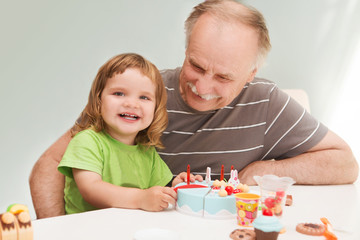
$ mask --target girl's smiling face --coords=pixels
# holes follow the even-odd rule
[[[135,138],[139,131],[146,129],[150,125],[153,120],[156,103],[155,95],[156,91],[155,85],[149,78],[145,76],[136,68],[130,68],[125,70],[122,74],[116,74],[108,79],[101,95],[101,115],[106,125],[105,130],[115,139],[126,144],[133,145]]]

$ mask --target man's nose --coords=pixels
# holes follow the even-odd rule
[[[210,94],[212,93],[213,85],[214,84],[213,81],[212,76],[209,74],[203,74],[203,75],[199,77],[195,85],[198,93],[199,95]]]

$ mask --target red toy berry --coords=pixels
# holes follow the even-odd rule
[[[265,216],[273,216],[273,214],[271,210],[266,208],[265,207],[262,211],[262,214]]]
[[[285,196],[285,192],[283,191],[277,191],[276,193],[276,197],[281,198],[283,198]]]
[[[226,190],[228,195],[231,195],[232,194],[234,189],[230,186],[226,186],[225,189]]]
[[[271,208],[273,208],[275,205],[275,199],[270,197],[269,197],[267,198],[266,198],[264,203],[266,207]]]
[[[234,189],[233,192],[234,194],[239,193],[243,192],[242,191],[241,189]]]

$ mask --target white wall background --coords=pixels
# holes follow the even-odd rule
[[[32,166],[42,153],[73,124],[86,103],[91,84],[99,67],[112,56],[125,52],[136,52],[142,54],[157,65],[161,69],[181,66],[184,55],[184,44],[183,23],[191,10],[200,0],[171,1],[167,0],[101,1],[75,0],[54,1],[48,0],[19,1],[0,0],[0,185],[0,212],[4,212],[10,203],[24,203],[30,207],[32,217],[35,218],[28,183],[28,179]],[[352,147],[358,159],[360,159],[357,136],[360,131],[358,120],[360,116],[359,100],[355,99],[358,93],[360,73],[360,2],[356,0],[248,0],[247,2],[262,11],[267,21],[273,46],[266,65],[257,75],[277,82],[281,88],[302,88],[309,93],[312,114],[345,139]]]

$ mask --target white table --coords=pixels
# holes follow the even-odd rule
[[[175,210],[168,210],[161,212],[148,212],[140,210],[116,209],[112,208],[102,210],[38,220],[33,220],[34,234],[34,240],[45,240],[68,239],[66,240],[91,239],[132,239],[137,231],[152,228],[158,228],[170,230],[176,232],[180,237],[180,239],[217,239],[229,239],[229,235],[235,228],[240,228],[236,223],[236,219],[224,220],[215,220],[185,215],[180,213]],[[295,225],[302,222],[321,223],[320,218],[324,217],[328,218],[336,231],[335,232],[339,240],[351,239],[360,240],[360,182],[355,184],[347,185],[325,186],[292,186],[287,193],[293,195],[293,205],[285,208],[282,220],[286,228],[286,233],[279,235],[279,240],[285,239],[298,240],[315,240],[326,239],[323,237],[313,237],[300,234],[295,231]],[[257,187],[251,187],[252,190],[257,191]]]

